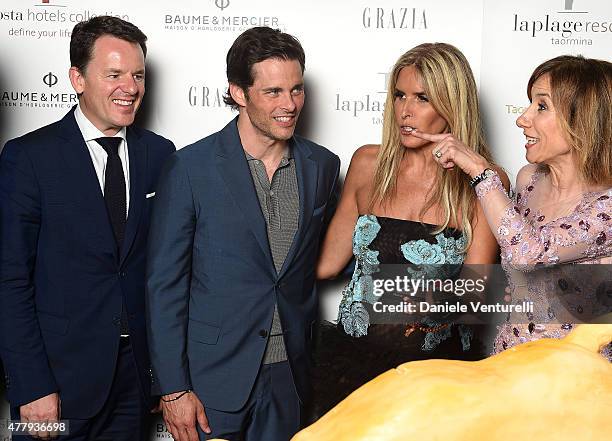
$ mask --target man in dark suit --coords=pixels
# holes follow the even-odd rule
[[[131,127],[144,93],[146,37],[135,25],[113,17],[100,16],[74,26],[70,44],[70,80],[79,97],[79,103],[61,120],[8,142],[3,149],[0,160],[0,349],[6,372],[7,393],[14,418],[26,422],[70,420],[70,435],[62,439],[89,440],[140,440],[146,437],[148,415],[150,407],[150,372],[144,311],[146,244],[152,199],[161,165],[175,149],[172,142],[149,131]],[[41,439],[50,435],[46,430],[30,434]]]
[[[162,408],[167,426],[177,441],[194,441],[201,437],[217,437],[232,440],[288,440],[300,427],[300,411],[309,394],[308,374],[312,328],[317,315],[317,300],[314,290],[315,266],[322,229],[333,211],[340,161],[334,153],[293,133],[304,101],[304,52],[298,41],[290,35],[261,26],[246,31],[234,42],[227,55],[228,94],[224,101],[240,112],[224,129],[177,152],[163,170],[152,222],[147,282],[147,308],[152,366],[162,394]]]

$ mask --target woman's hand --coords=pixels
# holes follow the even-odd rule
[[[411,133],[411,135],[431,142],[436,144],[432,152],[435,160],[445,169],[451,169],[456,165],[472,178],[483,172],[489,165],[488,161],[473,150],[469,148],[462,142],[456,138],[451,134],[430,134],[414,129]]]

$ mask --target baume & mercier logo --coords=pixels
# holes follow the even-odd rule
[[[49,92],[48,90],[56,87],[59,82],[58,76],[54,73],[50,71],[41,75],[41,84],[46,87],[43,89],[22,89],[4,90],[0,91],[0,107],[19,108],[69,108],[77,103],[77,94],[73,92]]]
[[[201,31],[224,32],[241,32],[255,26],[266,26],[274,28],[282,28],[278,16],[268,15],[226,15],[226,10],[230,5],[230,0],[210,0],[209,7],[213,8],[213,13],[207,14],[184,14],[168,13],[164,14],[164,29],[170,31]]]
[[[156,424],[155,437],[157,439],[167,439],[171,440],[173,439],[171,434],[164,423],[158,423]]]
[[[523,16],[518,13],[513,14],[513,31],[524,33],[533,38],[539,37],[543,34],[549,36],[551,45],[575,45],[584,46],[593,44],[592,38],[600,34],[612,33],[612,20],[603,19],[599,17],[591,17],[589,11],[583,10],[576,5],[581,2],[574,0],[558,0],[563,9],[536,18]]]
[[[50,88],[54,86],[58,83],[58,77],[54,74],[51,71],[43,76],[43,83],[46,85]]]
[[[230,6],[230,1],[228,0],[213,0],[216,7],[223,11],[225,9]]]
[[[379,7],[373,8],[369,7],[365,7],[362,12],[362,26],[366,29],[392,29],[415,30],[427,30],[427,18],[425,9],[411,8],[389,8]]]

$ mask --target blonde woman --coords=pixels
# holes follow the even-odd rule
[[[338,317],[339,327],[323,334],[319,343],[322,352],[330,351],[330,369],[342,369],[338,399],[380,373],[403,362],[419,358],[477,358],[483,355],[475,348],[470,349],[471,332],[470,328],[440,323],[412,323],[407,329],[405,325],[369,324],[369,318],[372,313],[371,278],[381,264],[434,264],[495,263],[499,255],[498,247],[467,178],[460,170],[445,170],[438,167],[432,154],[435,143],[412,136],[414,130],[438,134],[450,134],[471,146],[476,153],[491,162],[481,125],[476,87],[471,69],[464,55],[455,47],[442,43],[428,43],[414,47],[399,58],[391,72],[384,115],[382,145],[364,145],[354,153],[346,178],[340,202],[326,234],[317,268],[317,278],[324,279],[336,277],[354,256],[356,264],[352,279],[344,290]],[[317,354],[318,367],[325,373],[327,355]],[[502,179],[507,180],[502,171],[497,170]]]

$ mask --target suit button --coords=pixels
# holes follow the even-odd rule
[[[122,271],[121,273],[120,271],[120,276],[123,277],[127,276],[126,275],[126,272]]]
[[[259,331],[259,336],[263,338],[266,338],[268,336],[268,332],[264,329],[263,329]]]

